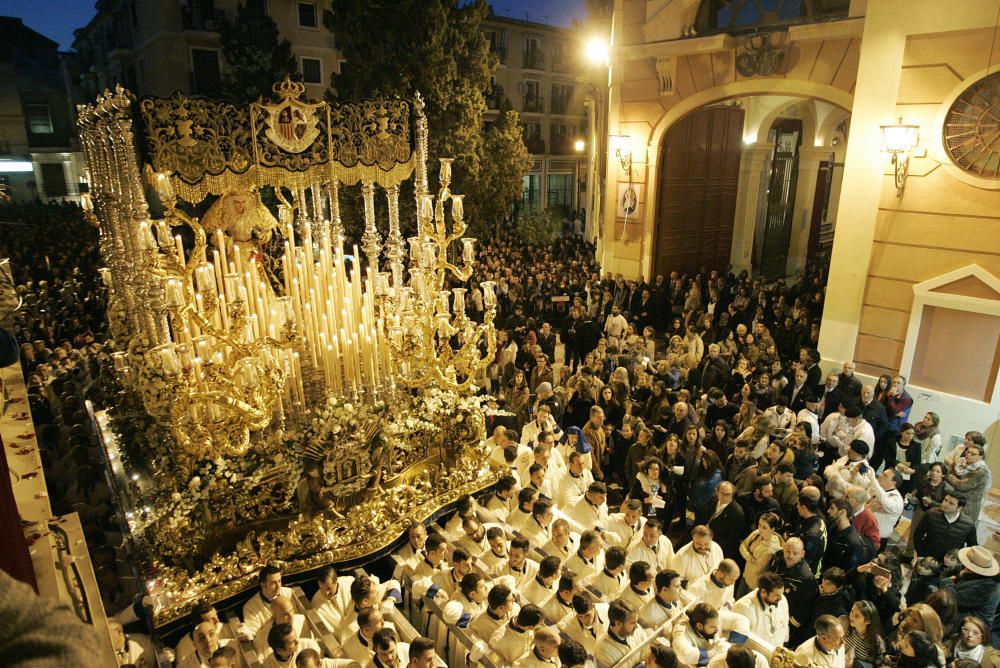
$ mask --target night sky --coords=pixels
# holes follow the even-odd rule
[[[0,15],[21,17],[27,26],[58,42],[62,51],[71,49],[74,30],[84,26],[95,13],[93,0],[0,0]],[[569,27],[574,19],[584,22],[586,18],[585,0],[491,0],[496,15]]]

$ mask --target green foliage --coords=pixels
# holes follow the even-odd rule
[[[263,0],[248,0],[246,4],[238,3],[235,21],[226,16],[221,22],[219,29],[224,55],[230,71],[224,78],[222,94],[241,105],[272,94],[272,85],[288,76],[296,80],[300,78],[295,57],[291,51],[291,43],[286,39],[279,40],[278,28],[274,21],[265,13]]]
[[[513,202],[520,197],[523,189],[523,176],[531,169],[532,159],[524,143],[517,111],[502,111],[498,121],[484,132],[479,151],[480,168],[478,178],[468,184],[466,194],[468,217],[474,234],[481,237],[492,232],[509,213]]]
[[[531,244],[540,245],[549,244],[558,238],[562,232],[564,217],[557,207],[551,207],[545,210],[528,212],[520,216],[517,224],[523,237]]]
[[[497,129],[483,132],[483,116],[486,110],[485,94],[491,89],[490,75],[498,64],[479,25],[490,13],[485,0],[459,3],[455,0],[333,0],[331,9],[324,15],[324,24],[335,33],[339,50],[345,58],[340,74],[333,77],[329,97],[335,101],[349,101],[381,96],[412,99],[418,91],[425,99],[429,134],[429,188],[436,191],[437,158],[455,157],[453,192],[466,194],[466,209],[469,221],[491,223],[501,218],[511,202],[519,196],[526,154],[516,120],[502,120]],[[342,210],[349,233],[359,225],[360,199],[356,187],[342,190]],[[412,191],[405,183],[401,198],[401,216],[404,226],[414,220]]]

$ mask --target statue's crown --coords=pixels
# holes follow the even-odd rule
[[[300,82],[292,81],[287,75],[282,82],[276,83],[272,86],[272,90],[276,93],[283,99],[298,98],[305,92],[305,85]]]

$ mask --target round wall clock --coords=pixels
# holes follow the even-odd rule
[[[1000,179],[1000,71],[974,83],[958,96],[945,117],[943,125],[943,141],[946,152],[957,167],[975,176],[991,179]]]

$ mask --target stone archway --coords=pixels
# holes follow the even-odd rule
[[[648,202],[658,203],[661,177],[660,148],[670,128],[695,111],[734,99],[757,96],[783,96],[800,100],[815,100],[848,114],[854,101],[851,94],[839,88],[810,81],[779,79],[755,79],[735,82],[707,89],[679,101],[652,123],[646,126],[648,138],[645,149],[647,165]],[[657,206],[647,206],[643,214],[644,237],[641,264],[643,275],[654,276],[657,232]],[[809,151],[810,166],[818,167],[820,150],[814,146],[815,140],[822,137],[830,113],[821,118],[813,116],[809,125],[815,137],[804,150]],[[744,192],[748,188],[742,188],[737,195],[737,216],[740,211],[755,211],[757,199],[753,192]],[[748,230],[742,229],[738,218],[733,231],[733,249],[750,243],[753,232],[751,223]],[[757,145],[760,150],[750,156],[750,160],[762,161],[768,150]],[[741,172],[759,170],[761,164],[741,165]],[[748,184],[749,189],[759,189],[759,182]],[[745,144],[744,149],[744,162],[748,158]],[[777,110],[771,117],[777,117],[781,110]],[[809,176],[815,181],[815,173]],[[825,137],[832,136],[828,130]],[[737,267],[742,263],[734,262]],[[766,122],[767,116],[760,123]]]

